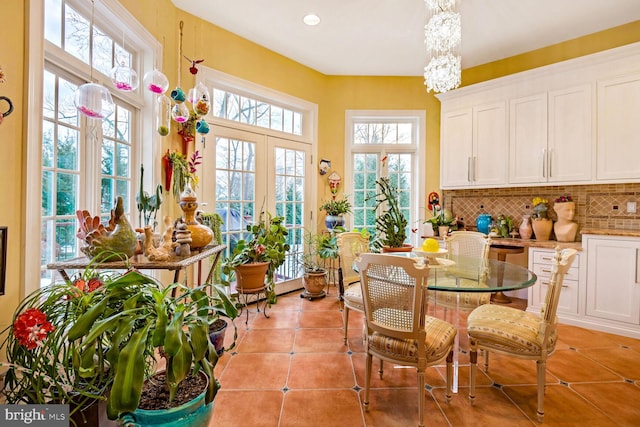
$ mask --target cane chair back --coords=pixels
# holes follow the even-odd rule
[[[369,241],[358,232],[344,232],[337,235],[337,243],[339,259],[338,272],[338,277],[340,298],[344,300],[343,319],[344,343],[347,344],[347,339],[349,310],[355,310],[360,312],[364,312],[364,307],[360,285],[360,275],[353,269],[354,261],[359,254],[369,252]]]
[[[454,266],[458,280],[465,281],[464,286],[482,286],[482,280],[479,280],[479,274],[485,271],[492,239],[483,233],[470,231],[456,231],[445,237],[444,242],[449,255],[465,257],[465,261]],[[462,292],[430,291],[429,296],[437,305],[447,309],[456,309],[470,311],[481,305],[489,303],[490,299],[490,293],[484,292]]]
[[[573,262],[577,252],[575,249],[556,249],[551,275],[546,295],[539,315],[510,307],[492,304],[483,305],[472,311],[468,317],[468,332],[470,344],[470,383],[469,396],[473,404],[475,396],[475,373],[477,366],[477,356],[478,350],[484,350],[524,359],[537,360],[537,384],[538,400],[537,413],[539,421],[542,422],[544,411],[544,393],[546,362],[547,358],[553,353],[557,341],[556,314],[564,277]],[[484,367],[488,371],[488,362]]]
[[[413,259],[390,255],[366,253],[360,256],[357,263],[361,279],[367,331],[367,349],[364,406],[368,411],[372,360],[374,356],[383,361],[416,368],[418,377],[419,413],[419,425],[424,426],[425,368],[446,359],[447,378],[445,395],[448,402],[451,396],[453,345],[456,334],[456,328],[449,323],[426,314],[426,288],[429,271],[428,265],[417,266]],[[380,374],[381,379],[383,374],[381,363]]]

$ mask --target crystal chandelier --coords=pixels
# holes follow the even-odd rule
[[[427,91],[444,92],[454,89],[461,84],[461,57],[458,53],[461,41],[461,16],[456,10],[456,4],[458,0],[424,0],[431,14],[431,18],[425,26],[425,42],[430,59],[424,70],[425,83]]]

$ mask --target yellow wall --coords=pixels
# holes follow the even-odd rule
[[[184,20],[183,52],[189,56],[207,59],[204,65],[315,103],[319,105],[319,156],[331,158],[333,168],[341,172],[344,167],[343,151],[345,109],[425,109],[427,117],[427,152],[424,166],[427,170],[426,192],[437,190],[439,185],[439,101],[431,94],[426,93],[421,77],[380,77],[326,76],[311,69],[176,9],[170,0],[121,0],[122,4],[164,45],[163,64],[162,68],[173,85],[177,80],[177,57],[179,21]],[[0,297],[3,309],[0,315],[0,329],[8,324],[12,310],[19,302],[24,260],[39,254],[23,254],[24,229],[22,220],[25,212],[25,191],[40,191],[40,188],[24,189],[25,142],[23,128],[29,117],[24,112],[27,108],[22,101],[27,82],[23,65],[26,40],[25,31],[25,2],[1,1],[0,16],[7,17],[0,26],[0,38],[3,42],[0,52],[0,64],[7,75],[7,82],[0,85],[0,95],[10,96],[16,104],[16,110],[0,127],[0,142],[4,161],[0,173],[0,180],[3,184],[3,202],[0,206],[0,225],[9,226],[7,269],[7,294]],[[463,84],[469,84],[640,40],[640,21],[547,48],[463,71]],[[193,81],[182,61],[182,87],[188,87]],[[319,181],[318,199],[328,198],[328,192],[324,182]],[[178,141],[174,138],[164,149],[171,144],[178,148]],[[39,112],[34,110],[33,117],[39,119]]]

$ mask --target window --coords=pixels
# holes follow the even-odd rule
[[[375,220],[377,215],[374,198],[368,199],[377,192],[376,181],[381,176],[388,177],[399,193],[398,197],[403,214],[407,217],[408,223],[407,235],[411,238],[411,228],[420,218],[419,206],[424,186],[424,168],[419,166],[424,153],[425,115],[424,111],[348,111],[346,118],[347,139],[345,161],[346,175],[351,177],[346,182],[345,192],[353,202],[352,215],[352,227],[360,229],[365,228],[371,232],[375,232]]]
[[[115,89],[109,77],[111,69],[118,64],[134,68],[140,77],[152,67],[158,44],[116,0],[105,0],[95,3],[78,0],[41,0],[30,7],[33,22],[39,22],[38,16],[44,16],[44,28],[30,27],[31,44],[44,46],[43,67],[31,66],[29,72],[32,80],[41,79],[42,87],[29,88],[33,93],[41,88],[41,120],[35,125],[38,116],[32,117],[28,134],[30,157],[27,165],[40,171],[40,176],[28,176],[27,180],[33,184],[39,177],[42,190],[37,197],[29,197],[28,212],[41,212],[27,217],[29,228],[39,222],[40,281],[42,285],[49,284],[54,275],[45,265],[82,255],[76,233],[78,229],[76,211],[85,209],[106,221],[117,197],[122,196],[129,217],[133,226],[136,173],[145,158],[153,175],[152,151],[147,149],[153,144],[154,137],[143,131],[152,115],[151,98],[140,89],[124,93]],[[102,121],[89,119],[78,113],[74,104],[75,91],[81,85],[90,81],[97,82],[110,90],[115,104],[114,112]],[[35,240],[28,237],[27,246],[36,249]],[[37,188],[28,183],[26,188]]]

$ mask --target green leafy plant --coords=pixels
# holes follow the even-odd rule
[[[344,195],[344,199],[336,200],[333,199],[323,202],[319,209],[321,211],[325,211],[326,215],[330,215],[334,216],[346,214],[351,213],[351,204]]]
[[[432,217],[426,220],[425,222],[430,222],[434,227],[443,226],[450,226],[454,224],[456,220],[450,212],[446,209],[440,209],[439,212]]]
[[[182,154],[176,151],[167,152],[163,158],[168,166],[171,170],[172,178],[172,193],[176,200],[180,199],[180,195],[189,180],[189,165],[186,157]],[[166,173],[170,173],[167,170]]]
[[[141,164],[140,173],[140,188],[138,193],[136,196],[137,207],[139,212],[139,223],[141,227],[150,225],[151,218],[153,222],[151,225],[154,231],[157,225],[156,217],[162,203],[162,185],[158,184],[154,195],[150,196],[149,193],[143,190],[143,184],[144,166]]]
[[[211,286],[213,296],[208,296],[204,287],[190,288],[178,283],[164,286],[153,279],[133,270],[123,273],[89,278],[81,277],[70,283],[59,284],[36,291],[19,306],[3,346],[7,349],[9,366],[3,390],[9,402],[45,403],[52,401],[67,403],[87,399],[103,399],[110,389],[107,405],[108,416],[112,419],[137,408],[144,383],[155,371],[157,354],[166,359],[166,376],[171,401],[178,386],[190,372],[196,373],[201,370],[209,377],[209,387],[206,392],[206,402],[212,401],[220,387],[212,372],[219,358],[208,337],[208,326],[221,316],[236,318],[237,310],[222,288]],[[28,339],[35,330],[41,331],[31,343]],[[25,334],[25,324],[29,333]]]
[[[262,211],[258,222],[252,225],[248,225],[246,230],[252,234],[251,240],[240,239],[229,257],[224,260],[223,265],[223,273],[230,279],[233,275],[233,269],[237,266],[244,264],[260,262],[269,262],[269,266],[267,272],[267,282],[269,297],[272,302],[275,297],[274,287],[274,276],[275,272],[284,262],[286,258],[286,254],[290,247],[287,241],[288,232],[284,224],[285,217],[281,216],[277,216],[273,217],[270,213]]]
[[[376,237],[382,245],[390,247],[402,247],[407,237],[407,228],[408,222],[401,210],[397,196],[398,191],[390,182],[387,177],[380,177],[376,182],[379,191],[373,196],[367,197],[366,202],[375,198],[376,204],[373,212],[375,213],[381,210],[381,212],[376,219]]]
[[[326,259],[334,259],[338,257],[337,238],[334,233],[326,233],[314,234],[307,231],[304,238],[304,252],[299,255],[298,261],[305,272],[318,272],[325,271],[324,263]]]
[[[533,209],[534,213],[532,214],[532,218],[539,219],[548,218],[548,200],[540,197],[534,197],[532,201],[533,205]]]

